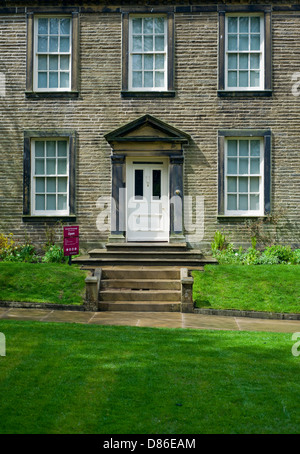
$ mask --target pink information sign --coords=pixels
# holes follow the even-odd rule
[[[77,226],[65,226],[64,229],[64,255],[67,256],[75,255],[79,254],[79,227]]]

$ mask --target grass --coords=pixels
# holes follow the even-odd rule
[[[299,433],[300,409],[299,405],[300,385],[299,376],[300,358],[291,354],[292,341],[291,334],[146,328],[27,322],[0,320],[0,331],[6,335],[6,357],[0,357],[0,433],[59,434],[63,433],[104,434],[186,434],[221,433]]]
[[[193,295],[196,307],[219,309],[232,309],[276,312],[283,313],[300,313],[300,266],[274,265],[252,265],[247,266],[225,265],[206,265],[204,273],[193,271],[194,280]]]
[[[48,303],[71,304],[79,305],[83,303],[83,296],[84,298],[86,272],[73,265],[71,267],[65,264],[43,263],[36,264],[32,263],[8,263],[0,262],[0,300],[27,302]]]

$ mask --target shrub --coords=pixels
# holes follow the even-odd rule
[[[66,257],[65,259],[64,254],[63,248],[57,245],[52,245],[47,248],[44,256],[42,259],[43,262],[50,263],[62,263],[66,261]]]
[[[285,263],[290,262],[293,260],[293,256],[294,256],[293,252],[289,246],[277,245],[272,245],[274,246],[267,247],[264,252],[265,256],[273,258],[276,257],[278,258],[278,263]]]
[[[300,264],[300,249],[296,249],[293,254],[293,263],[298,264]]]
[[[214,240],[211,244],[211,248],[213,252],[220,251],[221,251],[227,248],[228,245],[226,241],[225,235],[220,232],[221,231],[216,231],[214,236]]]
[[[13,234],[9,234],[6,238],[3,234],[0,234],[0,259],[6,262],[37,262],[38,260],[34,246],[27,242],[27,240],[25,244],[16,244],[12,238]]]

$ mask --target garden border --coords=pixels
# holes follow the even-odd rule
[[[85,304],[79,305],[71,305],[52,303],[48,303],[26,302],[19,302],[0,300],[0,307],[15,308],[39,309],[51,309],[62,310],[81,311],[85,311],[89,310],[83,305]]]
[[[212,309],[198,308],[194,308],[194,313],[205,315],[231,316],[234,317],[244,317],[265,319],[286,320],[300,320],[300,313],[278,313],[274,312],[252,311],[232,309]]]

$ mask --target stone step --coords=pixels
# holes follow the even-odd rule
[[[179,280],[159,279],[160,280],[142,279],[101,279],[101,289],[105,289],[107,288],[120,290],[124,288],[129,289],[135,290],[139,290],[143,289],[146,290],[150,289],[161,290],[181,290],[181,285]],[[141,275],[138,273],[135,274],[139,277]]]
[[[72,260],[73,263],[83,266],[88,266],[91,268],[97,267],[126,265],[131,266],[165,266],[169,267],[172,266],[192,268],[197,267],[203,266],[207,264],[215,264],[219,263],[216,260],[208,258],[164,258],[165,257],[157,258],[145,257],[141,254],[139,258],[129,258],[131,257],[121,258],[117,257],[113,258],[103,257],[99,258],[79,257]]]
[[[110,243],[106,244],[107,251],[117,251],[121,252],[128,251],[135,251],[144,252],[145,250],[149,250],[157,252],[162,251],[183,251],[187,250],[187,246],[185,242],[183,243],[179,243],[149,242],[132,242],[128,243]]]
[[[123,289],[121,290],[109,289],[100,290],[99,297],[100,301],[154,301],[181,301],[181,291],[173,290],[139,290]]]
[[[157,301],[153,302],[147,301],[100,301],[98,306],[100,311],[123,311],[127,312],[131,311],[138,312],[180,312],[181,308],[181,302],[172,301],[168,302],[164,301]]]
[[[102,268],[102,279],[144,279],[155,280],[157,281],[161,279],[174,280],[180,279],[180,270],[175,268],[150,268],[142,267],[136,268],[118,267],[113,268]]]
[[[117,250],[96,249],[89,251],[90,258],[112,259],[116,258],[121,259],[140,259],[141,257],[145,259],[198,259],[203,258],[203,252],[194,250],[190,251],[185,251],[161,250],[157,251],[151,250],[147,250],[143,249],[142,251],[136,250],[123,250],[121,251]]]

